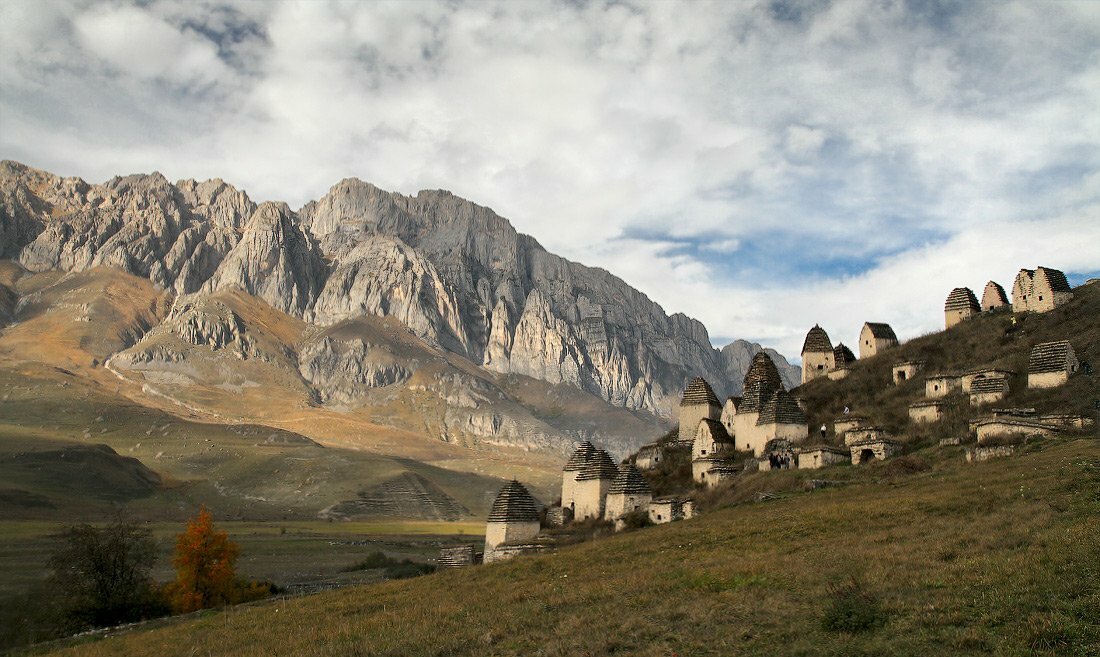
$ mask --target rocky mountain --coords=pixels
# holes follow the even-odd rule
[[[295,212],[283,203],[253,203],[245,193],[220,180],[168,182],[160,173],[117,177],[101,185],[56,176],[8,160],[0,164],[0,258],[14,259],[30,272],[80,272],[96,267],[113,267],[149,281],[175,298],[164,328],[187,344],[231,344],[242,358],[259,349],[248,341],[231,311],[205,308],[211,295],[239,289],[318,332],[363,317],[393,318],[431,348],[463,358],[479,371],[501,376],[518,375],[582,390],[618,408],[671,418],[686,379],[704,375],[723,394],[738,394],[743,372],[760,345],[737,341],[717,351],[701,323],[682,314],[667,315],[659,305],[605,270],[577,264],[550,253],[491,210],[442,191],[423,191],[414,196],[391,193],[353,178],[338,182],[326,195]],[[320,402],[352,403],[368,390],[410,382],[411,369],[381,347],[361,340],[324,338],[262,352],[270,362],[286,361]],[[798,384],[798,369],[770,350],[788,385]],[[140,366],[157,355],[140,349],[125,358],[131,366]]]

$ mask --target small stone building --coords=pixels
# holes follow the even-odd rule
[[[980,314],[981,308],[973,291],[968,287],[953,288],[946,300],[944,308],[945,318],[945,329],[949,329],[960,322],[973,316]]]
[[[866,442],[873,442],[894,439],[883,428],[874,426],[863,426],[851,429],[844,434],[844,442],[847,447],[857,443]]]
[[[595,447],[590,441],[584,440],[575,450],[563,468],[563,478],[561,498],[561,507],[575,511],[575,497],[576,479],[580,472],[592,459],[596,451]]]
[[[640,511],[647,512],[652,496],[652,491],[647,481],[636,467],[628,464],[619,465],[619,471],[609,488],[606,498],[604,520],[615,521],[629,513]]]
[[[892,367],[892,378],[895,385],[900,385],[906,381],[913,379],[917,373],[924,369],[925,362],[921,360],[911,360],[897,363]]]
[[[735,420],[741,401],[741,397],[729,396],[723,407],[720,419],[728,434],[731,438],[735,438]]]
[[[1049,388],[1061,386],[1067,382],[1069,377],[1078,370],[1079,364],[1070,341],[1057,341],[1037,344],[1032,348],[1029,359],[1028,382],[1028,388]]]
[[[853,352],[841,342],[834,349],[834,369],[829,372],[828,376],[830,380],[839,380],[845,378],[850,372],[852,365],[856,362],[856,358]]]
[[[986,284],[981,302],[981,309],[987,312],[1009,307],[1009,302],[1004,288],[999,284],[991,280]]]
[[[588,464],[577,474],[574,495],[574,519],[579,522],[591,518],[601,519],[604,514],[606,497],[612,483],[618,474],[618,469],[608,453],[602,450],[597,450]]]
[[[516,480],[512,480],[501,489],[492,506],[487,520],[484,555],[484,561],[486,564],[512,555],[506,551],[499,550],[503,545],[529,542],[537,537],[540,529],[538,504],[525,487]]]
[[[903,445],[898,441],[887,438],[878,438],[855,442],[849,445],[852,465],[858,465],[868,463],[874,460],[885,460],[903,452]]]
[[[722,412],[721,404],[710,385],[701,377],[695,377],[690,381],[683,394],[680,406],[679,423],[679,443],[687,445],[692,443],[699,420],[706,419],[719,420]]]
[[[1012,307],[1015,312],[1048,312],[1072,299],[1073,293],[1063,272],[1041,266],[1034,270],[1021,269],[1014,282],[1012,294]]]
[[[954,393],[962,392],[962,379],[961,375],[940,373],[930,375],[926,378],[925,385],[925,396],[930,399],[942,398]]]
[[[859,359],[865,359],[873,356],[885,350],[898,345],[898,340],[892,328],[887,323],[866,322],[861,331],[859,341]]]
[[[793,397],[783,388],[774,392],[759,414],[751,442],[745,445],[746,449],[752,449],[756,455],[762,453],[762,448],[773,440],[786,440],[797,445],[804,442],[810,433],[805,415]]]
[[[727,454],[731,454],[735,447],[734,442],[727,433],[723,424],[718,421],[705,419],[700,421],[696,433],[692,447],[692,466],[693,480],[700,483],[706,483],[706,473],[715,466],[723,463]]]
[[[976,421],[975,426],[978,445],[984,444],[992,439],[1016,436],[1028,437],[1033,436],[1050,436],[1059,433],[1060,428],[1055,425],[1032,420],[1005,418],[987,418]]]
[[[834,420],[834,434],[838,437],[842,437],[848,432],[856,428],[862,427],[867,425],[867,418],[857,415],[845,415]]]
[[[683,503],[680,499],[672,497],[664,497],[650,501],[649,514],[650,521],[654,524],[663,524],[683,519]]]
[[[802,363],[802,373],[801,382],[804,384],[816,378],[825,377],[835,368],[834,348],[826,332],[816,323],[807,333],[801,353]]]
[[[641,447],[637,453],[635,459],[635,466],[642,470],[649,470],[657,468],[663,457],[663,451],[662,446],[658,443],[649,443]]]
[[[970,386],[969,394],[970,406],[976,406],[997,402],[1003,400],[1007,395],[1009,391],[1008,377],[992,376],[980,377],[973,380]]]
[[[984,368],[967,372],[962,375],[960,379],[960,383],[962,392],[970,394],[973,383],[981,379],[992,378],[999,378],[1008,379],[1015,375],[1015,371],[1001,368]]]
[[[910,420],[916,423],[931,423],[939,421],[943,418],[946,406],[945,402],[937,400],[932,400],[928,401],[923,401],[910,404],[908,412]]]
[[[836,447],[824,445],[818,445],[804,448],[797,454],[797,469],[816,469],[840,463],[845,463],[849,461],[850,455],[849,451]]]

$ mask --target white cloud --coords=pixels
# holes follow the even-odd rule
[[[820,320],[838,340],[864,319],[892,320],[902,332],[934,329],[939,297],[979,272],[1045,264],[1065,269],[1100,270],[1100,257],[1043,247],[1019,250],[1010,238],[1032,221],[1065,244],[1080,225],[1096,225],[1100,190],[1100,122],[1088,119],[1100,104],[1100,17],[1094,3],[967,3],[948,7],[862,0],[800,5],[781,17],[774,2],[605,4],[371,2],[0,3],[0,155],[99,181],[114,174],[159,169],[171,178],[221,176],[255,196],[301,205],[347,175],[410,194],[422,188],[445,188],[498,211],[553,251],[617,273],[667,307],[703,318],[713,334],[762,338],[789,350],[799,348],[805,328]],[[831,266],[778,267],[809,255]],[[696,256],[672,246],[696,243]]]

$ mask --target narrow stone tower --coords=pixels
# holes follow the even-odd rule
[[[647,512],[652,496],[652,491],[647,481],[637,468],[629,464],[624,464],[619,466],[618,474],[612,482],[606,497],[604,519],[614,521],[627,514],[637,511]]]
[[[595,446],[589,441],[585,439],[575,450],[563,468],[563,474],[561,500],[561,507],[575,513],[575,495],[577,476],[592,459],[596,451]]]
[[[516,480],[512,480],[501,489],[494,502],[487,519],[484,555],[484,562],[488,563],[501,558],[496,549],[503,544],[527,541],[536,538],[540,530],[539,515],[537,503],[526,488]]]
[[[804,384],[818,377],[826,377],[835,367],[835,360],[834,349],[828,334],[816,323],[807,334],[801,351],[802,365],[802,375],[801,382]]]
[[[684,392],[680,406],[678,442],[682,444],[689,444],[693,441],[696,429],[700,420],[705,419],[719,420],[722,412],[721,405],[715,393],[708,383],[701,377],[695,377],[689,383]]]
[[[973,291],[965,287],[959,287],[952,290],[945,302],[944,310],[945,316],[945,329],[949,329],[964,320],[981,313],[981,307]]]

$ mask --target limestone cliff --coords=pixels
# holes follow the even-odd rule
[[[720,351],[712,348],[705,326],[682,314],[667,315],[659,305],[605,270],[588,267],[551,254],[491,210],[442,191],[424,191],[412,196],[387,192],[357,179],[344,180],[296,213],[282,203],[253,204],[246,194],[219,180],[170,183],[160,174],[126,176],[95,186],[75,178],[62,178],[12,162],[0,163],[0,257],[14,258],[31,271],[80,271],[96,266],[116,267],[180,294],[242,290],[293,316],[323,327],[364,315],[396,318],[419,338],[496,373],[525,375],[552,383],[567,383],[620,407],[671,416],[685,381],[699,374],[709,379],[720,394],[735,394],[757,345],[737,341]],[[396,372],[356,372],[331,343],[303,358],[301,374],[308,380],[325,381],[324,367],[345,368],[346,381],[317,384],[323,393],[344,398],[360,386],[401,376]],[[789,383],[797,380],[797,370],[774,352],[770,354]]]

